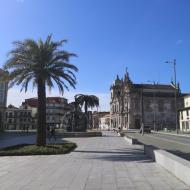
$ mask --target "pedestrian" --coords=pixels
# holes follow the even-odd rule
[[[54,137],[55,142],[56,140],[55,131],[55,127],[53,125],[50,130],[50,141],[52,137],[53,139]]]
[[[50,128],[51,127],[47,126],[47,135],[49,142],[50,140],[50,135],[51,137],[50,132]]]
[[[26,129],[27,135],[29,132],[29,126],[27,126]]]

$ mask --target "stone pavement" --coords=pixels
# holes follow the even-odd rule
[[[3,190],[80,190],[133,190],[131,189],[140,190],[160,190],[158,189],[167,190],[172,189],[181,190],[190,189],[184,183],[180,181],[165,170],[145,156],[141,146],[133,146],[128,144],[123,138],[115,136],[110,132],[106,132],[104,137],[78,138],[68,139],[77,143],[78,147],[74,152],[65,155],[41,156],[4,157],[0,157],[0,189]]]

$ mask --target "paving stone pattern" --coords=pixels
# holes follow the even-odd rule
[[[103,137],[81,138],[68,139],[78,144],[78,148],[73,152],[67,155],[39,156],[6,157],[0,157],[0,190],[79,190],[160,190],[169,190],[173,189],[180,190],[190,189],[183,183],[144,155],[142,147],[137,145],[133,146],[128,144],[122,137],[117,137],[110,132],[106,132]]]

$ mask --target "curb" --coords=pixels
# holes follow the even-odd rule
[[[140,143],[137,139],[130,137],[132,136],[126,136],[128,137],[124,136],[124,139],[129,143],[133,145],[139,144],[137,145],[141,144],[142,145],[142,143]]]
[[[159,149],[156,147],[155,146],[142,144],[144,147],[144,154],[145,154],[158,164],[168,171],[176,177],[185,183],[189,186],[190,186],[190,162],[184,159],[166,151],[161,149]],[[134,144],[139,141],[136,139],[131,137],[125,136],[124,139],[129,143],[133,145]]]
[[[174,136],[182,137],[186,137],[190,138],[190,135],[178,134],[174,134],[162,132],[151,131],[152,133],[159,134],[169,135]]]
[[[185,183],[190,186],[190,162],[184,159],[166,151],[161,149],[157,149],[157,148],[151,145],[144,145],[144,153],[153,159],[154,161],[160,165],[165,169],[171,173],[179,179]]]

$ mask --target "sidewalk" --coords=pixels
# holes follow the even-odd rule
[[[190,134],[184,134],[178,133],[178,134],[171,132],[157,131],[152,131],[152,133],[161,134],[168,135],[181,137],[179,136],[183,137],[187,137],[190,138]]]
[[[190,189],[190,188],[169,173],[144,155],[141,146],[132,146],[126,143],[126,141],[122,138],[114,135],[110,132],[106,132],[103,137],[83,138],[78,138],[68,139],[78,144],[78,148],[74,152],[65,155],[41,156],[4,157],[0,157],[0,178],[1,190],[8,190],[12,189],[17,190],[133,190],[157,190],[162,189],[166,190],[171,189],[181,190]]]

